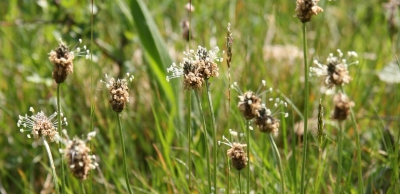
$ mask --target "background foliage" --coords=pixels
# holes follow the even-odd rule
[[[167,67],[174,61],[181,62],[184,50],[202,45],[211,48],[218,46],[224,50],[227,23],[231,23],[234,41],[231,80],[236,81],[243,90],[256,90],[263,79],[276,91],[264,98],[277,97],[284,93],[295,105],[289,108],[290,116],[282,121],[281,130],[276,138],[282,157],[289,191],[298,192],[301,155],[301,136],[292,137],[296,124],[302,120],[296,109],[303,110],[304,78],[302,60],[301,23],[294,17],[295,1],[234,0],[228,1],[193,1],[196,10],[190,16],[194,37],[190,44],[182,38],[180,22],[189,16],[184,8],[187,1],[179,0],[151,1],[94,1],[93,24],[91,20],[91,2],[74,0],[64,1],[33,1],[9,0],[0,2],[0,145],[0,193],[33,193],[46,192],[46,181],[49,175],[48,162],[43,146],[20,132],[16,125],[19,115],[26,114],[31,106],[48,114],[56,110],[56,85],[51,77],[52,66],[48,59],[48,53],[57,47],[59,38],[73,47],[80,37],[93,53],[93,62],[80,58],[75,59],[74,71],[61,87],[62,109],[69,122],[67,129],[70,137],[86,135],[90,130],[90,106],[94,103],[93,125],[98,134],[92,144],[92,152],[98,156],[99,169],[93,172],[93,192],[126,193],[124,182],[116,119],[108,103],[106,89],[99,81],[106,74],[120,78],[127,71],[136,76],[130,87],[131,102],[122,114],[132,187],[138,193],[186,193],[187,142],[184,118],[187,114],[181,80],[175,79],[168,83],[165,79]],[[376,74],[385,66],[394,61],[398,53],[397,30],[390,31],[388,20],[391,12],[385,8],[383,0],[323,1],[319,5],[325,10],[306,25],[310,59],[325,61],[328,54],[340,49],[344,52],[355,50],[359,55],[360,64],[349,68],[353,81],[344,89],[356,105],[355,110],[362,146],[362,166],[366,191],[381,190],[394,193],[393,169],[399,167],[398,162],[391,162],[395,155],[390,146],[398,146],[397,140],[399,127],[399,102],[398,85],[381,81]],[[255,129],[251,135],[251,189],[259,193],[276,193],[280,183],[275,160],[266,136]],[[316,118],[319,99],[322,98],[325,111],[327,142],[323,155],[321,188],[323,193],[331,193],[335,183],[336,165],[336,123],[329,119],[333,107],[332,96],[327,96],[320,92],[321,80],[313,78],[311,85],[311,119]],[[231,90],[231,101],[228,100],[228,69],[224,62],[220,67],[220,77],[210,80],[219,139],[227,135],[230,128],[242,132],[244,123],[236,107],[238,94]],[[203,194],[206,189],[205,150],[200,129],[201,121],[197,105],[193,103],[193,142],[194,190]],[[354,193],[357,187],[355,136],[350,121],[345,128],[343,166],[345,174],[342,188],[347,193]],[[314,192],[316,183],[315,174],[318,164],[318,145],[315,136],[311,134],[307,170],[307,192]],[[218,193],[226,189],[226,146],[219,146]],[[76,193],[79,188],[78,182],[69,174],[67,181],[69,193]],[[237,190],[237,172],[233,170],[231,190]],[[206,101],[205,91],[201,91],[204,106]],[[395,11],[396,27],[399,15]],[[57,147],[54,143],[52,152],[56,153]],[[60,165],[60,160],[56,159],[56,166]],[[84,186],[89,187],[90,180]]]

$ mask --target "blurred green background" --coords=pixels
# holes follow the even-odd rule
[[[275,89],[264,98],[287,96],[294,104],[287,109],[291,116],[281,121],[281,130],[276,138],[284,164],[288,192],[298,193],[301,155],[301,133],[294,134],[304,108],[303,102],[304,86],[301,23],[295,16],[295,0],[270,1],[220,0],[191,1],[195,8],[190,17],[193,39],[188,43],[182,36],[181,22],[189,17],[184,0],[139,1],[93,1],[93,16],[91,1],[65,0],[45,1],[8,0],[0,2],[0,133],[0,193],[47,193],[51,187],[45,185],[51,182],[47,156],[41,143],[26,137],[17,126],[18,115],[25,115],[31,107],[48,115],[56,111],[56,85],[51,76],[52,66],[48,59],[48,53],[57,47],[59,38],[72,47],[81,38],[93,55],[93,61],[78,56],[74,61],[74,73],[69,76],[61,88],[61,106],[69,124],[66,128],[70,137],[82,137],[90,131],[91,121],[98,136],[92,141],[92,151],[97,157],[99,168],[93,171],[93,179],[85,181],[85,187],[93,186],[93,193],[127,193],[121,163],[122,156],[115,114],[108,103],[108,95],[105,86],[99,82],[107,74],[114,77],[121,77],[128,72],[134,75],[135,79],[130,85],[130,102],[122,113],[122,123],[125,135],[130,181],[135,193],[187,193],[187,143],[185,119],[187,112],[184,92],[180,78],[166,82],[166,69],[173,62],[180,62],[184,56],[182,52],[189,48],[196,49],[199,44],[211,49],[218,45],[224,51],[228,23],[230,23],[234,41],[231,71],[231,83],[236,82],[244,90],[257,90],[262,80],[266,80],[267,86]],[[392,148],[399,145],[395,142],[399,129],[399,84],[380,80],[378,75],[385,66],[395,61],[398,54],[398,37],[399,17],[397,1],[370,0],[334,1],[321,0],[319,6],[325,10],[307,24],[309,66],[314,59],[324,63],[329,53],[335,53],[337,49],[357,52],[360,64],[348,67],[353,80],[345,88],[347,95],[357,104],[354,108],[362,146],[362,167],[366,192],[378,191],[393,192],[393,169],[399,167],[398,162],[390,162],[395,155]],[[325,111],[327,144],[324,150],[322,169],[323,176],[320,193],[331,193],[335,183],[336,167],[336,123],[329,118],[333,109],[332,96],[321,93],[321,79],[311,78],[310,119],[316,119],[318,102],[321,97]],[[280,182],[275,160],[265,134],[261,134],[255,127],[251,135],[251,189],[258,193],[277,193]],[[220,65],[220,77],[210,80],[219,140],[229,134],[229,128],[243,133],[244,122],[236,108],[238,92],[232,90],[229,102],[228,68],[224,60]],[[194,193],[205,193],[207,187],[204,138],[201,132],[201,119],[195,99],[192,99]],[[345,174],[342,186],[345,193],[355,193],[357,186],[355,137],[352,125],[346,122],[343,166]],[[307,168],[307,194],[315,191],[315,174],[318,164],[318,146],[315,136],[311,134]],[[226,151],[229,147],[221,145],[218,149],[218,193],[226,193]],[[67,176],[68,193],[79,193],[79,182],[69,175]],[[234,169],[231,173],[231,191],[237,191],[237,173]],[[199,91],[207,119],[209,113],[204,89]],[[56,144],[51,144],[57,169],[60,165]],[[393,77],[400,76],[400,69],[392,68]],[[95,108],[91,118],[91,103]]]

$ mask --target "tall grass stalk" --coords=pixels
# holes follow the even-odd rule
[[[247,152],[247,157],[250,159],[250,125],[250,121],[247,121],[246,119],[246,136]],[[249,159],[248,161],[247,168],[246,167],[247,171],[247,176],[246,180],[247,184],[247,194],[251,193],[250,192],[250,161]]]
[[[94,24],[94,3],[93,1],[95,0],[91,0],[91,32],[90,51],[94,51],[93,50],[93,42]],[[93,90],[93,66],[94,64],[92,56],[93,55],[92,52],[90,54],[90,90],[92,94],[94,93]],[[90,113],[90,127],[89,131],[93,131],[93,124],[94,110],[93,95],[90,95],[91,110]],[[93,190],[93,173],[90,173],[89,178],[89,193],[92,194]],[[89,142],[89,147],[91,151],[92,149],[92,144],[90,140]]]
[[[58,132],[62,139],[62,133],[59,133],[62,131],[61,126],[62,122],[61,121],[61,107],[60,96],[60,92],[61,84],[57,84],[57,107],[58,113],[57,112],[58,125]],[[65,194],[65,185],[66,187],[65,180],[64,163],[63,154],[61,153],[59,153],[61,161],[61,179],[62,183],[61,186],[61,193],[64,194]],[[61,149],[62,145],[61,141],[60,140],[59,143],[58,148]],[[57,189],[58,187],[57,183],[56,181]],[[47,145],[47,142],[46,143]]]
[[[118,119],[118,123],[120,138],[121,144],[123,155],[123,161],[124,171],[126,183],[126,185],[130,194],[134,194],[133,193],[130,186],[129,180],[127,167],[126,162],[126,155],[125,146],[124,142],[122,129],[121,124],[120,114],[118,113],[116,113],[117,119]]]
[[[199,94],[198,91],[195,91],[196,100],[199,108],[200,113],[202,118],[203,124],[203,131],[205,139],[205,144],[206,150],[205,148],[206,153],[207,171],[208,189],[208,193],[211,193],[211,186],[212,186],[211,181],[211,177],[210,158],[209,149],[208,134],[206,124],[205,116],[203,111],[201,102],[199,98]],[[229,167],[229,159],[228,161],[228,169]],[[229,184],[229,180],[228,181],[228,186]],[[229,171],[228,174],[229,175]],[[229,176],[227,177],[229,178]],[[229,190],[228,191],[229,193]]]
[[[215,117],[214,113],[213,108],[211,97],[211,93],[210,91],[208,79],[206,79],[206,84],[208,101],[209,105],[210,113],[212,118],[212,122],[213,140],[213,167],[214,165],[213,172],[214,190],[217,190],[217,133],[215,123]]]
[[[48,156],[50,164],[50,166],[52,170],[53,181],[54,181],[56,193],[60,193],[59,191],[59,187],[57,177],[54,163],[50,148],[47,141],[46,140],[44,136],[42,136],[42,139]]]
[[[283,169],[280,153],[279,155],[279,151],[273,138],[273,136],[271,132],[269,135],[269,139],[273,149],[274,153],[275,153],[278,160],[278,167],[281,178],[281,192],[282,194],[285,193],[285,179]]]
[[[340,194],[341,187],[342,171],[342,160],[343,144],[342,140],[343,136],[343,128],[344,122],[340,121],[338,123],[339,126],[338,127],[339,129],[337,139],[338,144],[337,153],[338,161],[337,168],[336,185],[335,192],[336,194]]]
[[[307,51],[306,30],[306,23],[302,23],[303,43],[304,64],[304,75],[305,79],[304,110],[304,115],[303,113],[304,119],[304,124],[303,145],[303,154],[301,170],[301,183],[300,181],[301,187],[301,193],[304,194],[305,192],[305,167],[307,156],[307,151],[308,137],[307,139],[308,133],[308,116],[309,96],[309,70],[307,62]]]
[[[364,186],[362,173],[362,169],[361,152],[360,137],[358,132],[358,128],[355,116],[352,107],[350,107],[350,113],[353,126],[356,138],[357,159],[358,167],[357,166],[358,177],[358,193],[365,193],[363,192]],[[340,88],[343,93],[347,95],[344,90],[342,86],[341,88]]]
[[[188,146],[188,168],[189,172],[188,183],[188,188],[190,192],[191,190],[191,176],[192,172],[191,167],[192,166],[191,163],[191,90],[187,90],[187,103],[188,108],[187,121],[187,126],[188,134],[187,132]]]

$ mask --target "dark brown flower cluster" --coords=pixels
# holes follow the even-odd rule
[[[26,129],[20,129],[21,132],[27,131],[31,131],[32,136],[37,139],[41,137],[49,137],[50,141],[52,141],[56,140],[56,137],[58,133],[57,131],[57,127],[58,123],[56,120],[57,111],[48,117],[41,111],[35,115],[29,116],[27,115],[23,116],[19,116],[19,119],[17,123],[18,127],[22,127]],[[67,125],[67,122],[65,116],[62,120],[62,125]],[[34,110],[31,106],[30,111],[34,114]],[[28,135],[28,138],[30,138],[30,135]]]
[[[259,116],[259,110],[261,110],[261,99],[255,95],[252,91],[248,91],[249,92],[245,92],[243,95],[239,95],[239,101],[238,106],[239,110],[242,114],[245,119],[250,120],[254,118]]]
[[[323,9],[316,4],[320,1],[318,0],[297,0],[296,5],[296,16],[299,18],[302,23],[305,23],[311,20],[311,17],[323,11]]]
[[[179,77],[184,77],[183,85],[185,89],[189,90],[190,89],[199,89],[204,85],[205,81],[212,77],[219,77],[219,69],[216,62],[222,62],[222,58],[216,57],[219,50],[217,46],[214,50],[208,50],[200,46],[199,46],[196,52],[191,49],[189,53],[183,52],[186,56],[183,62],[178,65],[177,66],[174,62],[171,67],[166,69],[168,72],[172,72],[172,76],[167,76],[167,81],[174,78]]]
[[[325,77],[325,84],[328,88],[332,88],[335,86],[341,86],[349,83],[352,79],[349,75],[348,66],[354,64],[358,64],[358,61],[353,62],[349,64],[347,64],[347,60],[343,59],[342,60],[343,54],[338,48],[338,56],[334,56],[332,53],[328,56],[326,65],[322,64],[315,60],[314,63],[317,67],[310,67],[310,69],[311,75],[315,75],[318,77]],[[353,52],[355,51],[351,51],[347,53],[349,57],[357,57],[357,53]]]
[[[332,116],[332,119],[335,119],[341,121],[346,119],[350,113],[350,108],[354,106],[355,104],[354,102],[350,101],[348,97],[345,94],[339,93],[335,95],[333,99],[335,105],[334,112]]]
[[[130,76],[127,72],[127,77],[122,79],[119,79],[115,80],[114,78],[110,78],[107,82],[105,82],[101,80],[101,82],[105,83],[107,88],[108,89],[110,94],[109,101],[112,107],[115,112],[120,112],[124,109],[127,102],[129,102],[129,95],[128,80],[131,81],[133,80],[133,76]],[[106,75],[106,80],[108,77],[106,73]]]
[[[244,151],[244,147],[248,146],[245,144],[236,143],[234,142],[231,146],[231,148],[227,150],[227,156],[231,159],[232,163],[232,165],[235,169],[240,170],[244,168],[247,164],[248,159],[247,156],[246,152]]]
[[[89,59],[89,50],[87,50],[85,45],[83,48],[78,47],[71,49],[74,51],[70,51],[69,47],[64,44],[60,38],[60,45],[56,49],[51,51],[49,54],[49,59],[51,63],[53,63],[54,68],[52,74],[53,79],[58,83],[63,83],[67,77],[70,73],[73,73],[73,59],[77,56],[84,56]],[[79,39],[79,43],[83,43],[81,39]]]
[[[96,168],[95,162],[93,161],[93,157],[90,153],[90,148],[87,147],[85,142],[84,141],[80,139],[75,137],[74,139],[68,142],[66,147],[64,151],[64,158],[66,158],[69,170],[77,179],[86,180],[90,170]]]
[[[271,111],[264,106],[259,110],[259,116],[255,118],[255,123],[259,128],[261,132],[268,133],[272,133],[276,134],[278,132],[280,124],[280,121],[272,116],[271,113]]]
[[[53,62],[54,68],[52,74],[53,77],[56,82],[56,83],[60,83],[64,82],[68,75],[69,74],[73,72],[73,61],[74,57],[75,57],[73,53],[69,52],[69,48],[61,42],[59,47],[54,51],[52,50],[49,54],[49,59],[52,64]]]

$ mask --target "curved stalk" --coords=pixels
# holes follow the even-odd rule
[[[59,193],[59,188],[57,178],[56,172],[52,156],[50,148],[47,141],[46,141],[45,137],[42,136],[42,138],[44,145],[46,149],[47,154],[50,162],[50,166],[52,170],[53,179],[55,186],[56,193]]]
[[[270,133],[269,136],[270,141],[273,148],[275,154],[276,154],[278,161],[278,167],[281,178],[281,184],[282,188],[281,192],[282,194],[285,193],[285,178],[284,176],[282,163],[278,148],[277,147],[272,135],[272,133]]]

